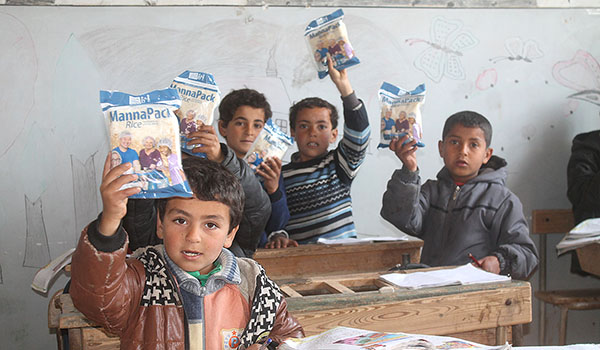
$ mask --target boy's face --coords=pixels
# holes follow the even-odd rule
[[[231,246],[238,227],[236,227],[229,232],[230,218],[229,207],[222,203],[214,201],[203,201],[194,197],[189,199],[177,198],[171,199],[167,202],[163,219],[159,219],[157,233],[158,237],[164,240],[165,249],[170,259],[185,271],[198,271],[202,274],[207,274],[214,268],[213,263],[219,255],[223,247],[227,248]]]
[[[482,164],[486,164],[492,155],[493,149],[487,147],[483,130],[478,127],[466,127],[457,123],[450,131],[443,140],[438,143],[439,152],[444,161],[445,166],[449,171],[454,181],[464,183],[477,176],[479,170]]]
[[[219,132],[226,140],[228,146],[232,148],[238,157],[242,158],[248,151],[250,147],[264,126],[265,122],[265,114],[263,108],[255,108],[248,106],[239,106],[236,110],[231,121],[225,127],[221,120],[219,123]]]
[[[315,108],[304,108],[298,112],[295,123],[295,128],[291,130],[291,135],[295,138],[299,151],[300,157],[300,161],[305,161],[313,159],[326,153],[330,143],[334,143],[338,134],[338,129],[332,129],[330,113],[329,109],[321,107]]]

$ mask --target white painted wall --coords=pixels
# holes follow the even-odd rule
[[[6,349],[50,349],[56,341],[47,332],[46,313],[49,297],[35,293],[29,286],[38,267],[75,245],[81,228],[96,216],[101,207],[97,191],[101,166],[108,147],[98,100],[98,89],[116,89],[134,94],[168,86],[172,79],[186,69],[212,72],[223,93],[246,85],[264,92],[272,103],[276,118],[285,118],[290,103],[314,94],[342,106],[332,82],[316,78],[302,34],[308,21],[330,12],[335,8],[153,7],[0,7],[0,142],[0,219],[0,340]],[[489,117],[495,130],[492,146],[510,164],[508,186],[521,198],[528,218],[533,209],[570,207],[566,197],[566,167],[572,138],[578,133],[600,128],[600,105],[567,97],[586,87],[599,89],[600,77],[575,58],[576,52],[587,53],[592,65],[600,60],[600,16],[584,9],[460,9],[349,8],[345,10],[351,41],[362,63],[348,70],[352,84],[368,108],[374,132],[368,156],[353,186],[355,218],[360,235],[391,235],[400,233],[378,216],[385,183],[400,163],[388,150],[377,150],[379,119],[377,90],[384,80],[409,89],[425,82],[428,90],[423,112],[425,148],[418,153],[423,178],[433,178],[442,166],[436,146],[445,117],[458,110],[473,109]],[[447,73],[435,80],[432,71],[416,69],[421,53],[433,49],[426,41],[450,47],[459,32],[477,39],[478,45],[465,51],[457,48],[464,78],[454,79]],[[569,260],[554,257],[558,237],[549,240],[549,288],[599,287],[598,280],[569,275]],[[571,312],[567,342],[600,342],[599,311]],[[435,39],[432,24],[441,20],[461,24],[445,40]],[[526,344],[537,344],[537,320],[526,331]],[[532,58],[532,62],[505,59],[494,63],[489,59],[517,54]],[[508,51],[504,44],[511,38],[520,38],[523,45]],[[558,313],[549,309],[551,330],[557,329]],[[55,282],[50,295],[68,281],[63,275]],[[531,45],[539,48],[540,56],[520,49]],[[435,60],[446,61],[451,54],[441,54]],[[550,331],[554,343],[558,333]],[[537,288],[537,275],[531,282]]]

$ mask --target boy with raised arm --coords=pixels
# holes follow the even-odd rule
[[[352,215],[352,205],[350,193],[351,185],[366,155],[370,132],[370,128],[366,109],[362,101],[358,99],[349,81],[346,70],[339,71],[334,68],[330,57],[328,57],[329,75],[340,93],[344,108],[344,123],[343,138],[334,150],[328,151],[329,145],[335,143],[338,133],[338,116],[336,107],[324,100],[317,97],[306,98],[290,107],[290,119],[291,133],[295,140],[299,151],[291,156],[291,162],[283,166],[282,171],[288,206],[290,213],[290,219],[286,228],[289,238],[280,235],[273,237],[267,246],[272,248],[285,247],[299,243],[315,243],[319,237],[332,239],[356,237],[356,231]]]
[[[184,170],[194,194],[193,198],[174,198],[157,200],[158,218],[157,235],[164,240],[164,244],[137,250],[132,258],[126,259],[128,237],[120,223],[126,213],[128,196],[139,192],[138,188],[120,189],[122,185],[137,179],[137,175],[123,175],[130,166],[127,162],[112,169],[106,163],[100,188],[103,202],[103,213],[84,230],[72,259],[72,279],[70,291],[75,307],[87,317],[120,337],[120,349],[231,349],[241,347],[257,350],[260,343],[271,337],[275,344],[289,337],[303,336],[302,328],[287,311],[286,302],[278,288],[266,275],[263,269],[253,260],[235,257],[227,248],[232,244],[241,219],[244,202],[244,193],[237,178],[222,166],[210,160],[191,157],[183,160]]]
[[[420,262],[432,266],[459,265],[469,263],[471,253],[484,270],[498,274],[510,275],[517,279],[527,279],[538,264],[537,250],[531,239],[520,201],[505,185],[507,174],[505,159],[492,155],[493,151],[491,147],[492,127],[485,117],[473,111],[463,111],[450,116],[445,123],[441,140],[438,144],[439,152],[444,161],[444,166],[437,176],[437,180],[429,180],[422,185],[417,164],[416,140],[407,135],[400,139],[394,138],[390,144],[390,148],[402,162],[402,168],[395,171],[388,183],[383,198],[382,217],[404,232],[425,240]]]

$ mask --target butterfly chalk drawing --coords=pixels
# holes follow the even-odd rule
[[[518,37],[506,39],[504,46],[507,52],[508,52],[508,56],[501,56],[489,59],[491,62],[496,63],[503,60],[516,61],[531,63],[535,59],[543,57],[543,53],[538,46],[537,42],[529,39],[525,41]]]
[[[588,52],[583,50],[578,50],[571,60],[559,61],[553,67],[552,73],[557,82],[564,86],[577,91],[577,92],[566,97],[585,101],[600,106],[600,65],[596,59]]]
[[[414,66],[423,72],[432,80],[439,83],[444,76],[456,80],[464,80],[466,76],[465,71],[460,59],[463,55],[463,51],[472,48],[477,45],[479,41],[468,31],[463,29],[463,23],[459,20],[452,20],[439,17],[433,19],[430,29],[430,37],[431,41],[420,39],[407,39],[406,42],[411,46],[416,43],[425,43],[430,46],[419,55],[414,62]]]

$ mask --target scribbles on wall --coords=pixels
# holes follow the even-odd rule
[[[99,212],[97,195],[98,191],[98,186],[96,182],[94,160],[95,154],[93,154],[83,163],[71,154],[71,161],[73,184],[74,207],[75,221],[75,239],[77,240],[82,229],[97,216]]]
[[[588,52],[583,50],[578,50],[572,59],[557,62],[553,67],[552,73],[557,82],[566,87],[576,91],[576,92],[566,97],[585,101],[600,106],[600,65],[596,59]]]
[[[496,69],[492,68],[485,70],[479,74],[476,80],[476,88],[482,91],[485,90],[495,87],[497,82],[498,76]]]
[[[276,120],[275,118],[275,125],[277,125],[284,133],[289,134],[288,127],[288,121],[284,119],[277,118]]]
[[[538,59],[544,56],[536,41],[529,39],[524,41],[519,37],[505,39],[504,45],[508,55],[504,56],[500,56],[488,59],[492,62],[495,63],[505,60],[532,63],[534,59]]]
[[[0,71],[0,111],[10,111],[10,113],[4,113],[2,117],[3,135],[0,139],[0,157],[6,154],[23,130],[34,100],[34,86],[38,69],[35,48],[30,33],[24,24],[17,18],[4,13],[0,13],[0,48],[0,67],[4,67]],[[19,69],[6,69],[9,67],[19,67]]]
[[[434,82],[439,83],[444,76],[456,80],[463,80],[467,77],[460,58],[465,50],[472,48],[478,44],[478,39],[472,34],[468,30],[464,30],[462,21],[448,19],[441,17],[436,17],[432,22],[430,29],[430,41],[422,39],[407,39],[406,42],[411,46],[417,43],[424,43],[429,46],[418,56],[414,62],[414,66],[426,74]]]
[[[99,100],[99,90],[102,86],[102,80],[98,68],[74,35],[70,35],[56,63],[52,89],[52,107],[50,117],[54,125],[61,125],[52,132],[59,138],[66,149],[77,159],[86,159],[91,155],[104,147],[108,139],[105,133],[106,127],[100,107]]]
[[[26,238],[25,255],[23,265],[23,267],[32,267],[39,268],[44,266],[51,261],[50,257],[48,241],[44,221],[42,204],[42,200],[40,196],[34,203],[25,194],[26,222]]]

